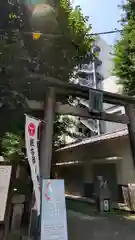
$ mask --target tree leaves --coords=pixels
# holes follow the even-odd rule
[[[34,88],[34,96],[36,97],[40,91],[40,82],[39,78],[30,81],[28,77],[30,73],[35,73],[40,75],[53,77],[62,81],[69,81],[74,71],[75,67],[84,63],[87,63],[89,59],[88,52],[90,52],[93,39],[89,34],[91,26],[88,22],[88,18],[84,16],[80,7],[79,6],[73,9],[68,0],[60,0],[60,4],[57,8],[57,14],[55,14],[57,22],[54,32],[50,34],[44,32],[39,39],[33,41],[32,34],[33,30],[30,25],[31,21],[30,19],[31,13],[28,17],[29,11],[26,7],[20,8],[23,21],[22,25],[25,27],[19,31],[15,31],[16,40],[10,43],[5,40],[0,41],[0,69],[2,70],[0,73],[0,102],[4,107],[0,109],[3,113],[1,117],[1,122],[5,124],[5,129],[7,125],[7,131],[11,130],[9,122],[11,120],[7,118],[6,111],[9,111],[12,116],[12,111],[8,110],[16,109],[21,110],[22,114],[27,107],[25,101],[25,97],[29,97],[33,88]],[[62,122],[57,117],[55,126],[54,137],[56,145],[61,142],[61,136],[66,133],[68,134],[67,126],[68,127],[74,123],[67,118],[63,118]],[[16,111],[16,118],[18,118],[18,111]],[[38,84],[38,88],[35,82],[36,80]]]
[[[131,0],[127,0],[127,2],[121,6],[124,12],[124,16],[121,21],[122,27],[124,31],[121,33],[121,37],[119,41],[116,43],[114,51],[115,56],[114,59],[114,65],[115,63],[114,70],[114,74],[118,76],[120,78],[119,83],[122,84],[124,93],[131,95],[135,95],[135,2]]]
[[[68,136],[72,136],[71,130],[75,125],[76,124],[71,117],[67,116],[56,116],[54,126],[54,135],[53,137],[54,147],[58,147],[65,144],[66,143],[65,141],[65,137]]]
[[[1,144],[1,145],[3,152],[3,156],[9,161],[10,161],[14,163],[19,161],[21,156],[23,155],[22,152],[22,137],[19,133],[17,134],[7,132],[2,139]]]

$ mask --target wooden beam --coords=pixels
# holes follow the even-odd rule
[[[52,77],[46,76],[42,74],[35,74],[37,73],[32,74],[30,73],[29,75],[28,73],[26,78],[33,81],[38,79],[39,81],[40,79],[40,85],[42,81],[44,83],[43,86],[46,87],[46,86],[55,87],[57,91],[58,94],[62,94],[66,96],[75,96],[89,100],[89,90],[95,90],[95,89],[82,86],[78,85],[80,84],[67,83],[58,79],[56,79]],[[103,94],[103,102],[104,102],[116,105],[122,105],[124,106],[128,104],[128,103],[132,103],[135,104],[135,97],[125,96],[127,95],[122,95],[105,91],[104,91],[97,89],[98,92],[102,92]],[[39,85],[39,82],[38,83]]]
[[[107,121],[111,122],[115,122],[124,124],[128,124],[128,117],[125,115],[119,115],[121,116],[114,114],[109,114],[105,112],[99,113],[90,113],[86,108],[80,107],[75,107],[67,104],[63,104],[57,103],[56,106],[56,113],[64,115],[69,115],[76,116],[89,119],[95,119]]]

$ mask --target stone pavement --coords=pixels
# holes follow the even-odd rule
[[[68,239],[71,240],[114,240],[112,239],[119,240],[134,240],[135,238],[135,216],[130,216],[126,217],[120,216],[102,216],[104,217],[98,216],[87,216],[76,212],[70,211],[68,213]]]

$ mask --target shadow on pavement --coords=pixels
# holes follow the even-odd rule
[[[68,214],[68,228],[69,240],[111,240],[115,239],[124,240],[131,240],[135,239],[135,215],[123,212],[117,211],[112,211],[111,213],[105,214],[99,214],[94,206],[90,204],[82,203],[80,202],[76,204],[75,202],[67,202]]]

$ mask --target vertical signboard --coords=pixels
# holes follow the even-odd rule
[[[36,204],[38,215],[40,214],[40,178],[39,165],[39,161],[38,148],[37,143],[38,129],[40,122],[41,121],[34,118],[27,115],[26,114],[25,131],[25,139],[26,149],[29,165],[30,165],[32,182],[33,182],[33,187],[35,194]]]
[[[103,93],[95,90],[91,90],[90,88],[89,93],[89,108],[90,112],[97,113],[101,113],[103,109]]]
[[[3,222],[4,220],[6,208],[7,201],[9,188],[11,176],[11,173],[12,167],[8,165],[9,166],[5,165],[1,165],[0,168],[0,222]]]
[[[64,184],[64,180],[47,180],[43,179],[42,182],[42,192],[41,211],[41,233],[40,240],[45,240],[43,239],[50,240],[67,240],[67,223],[66,210],[65,197]]]

